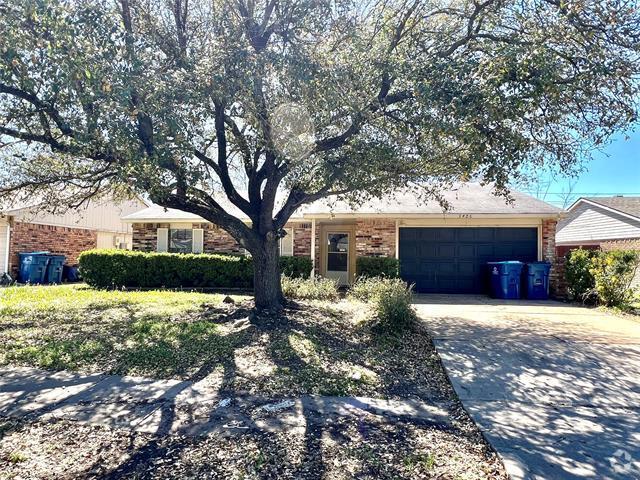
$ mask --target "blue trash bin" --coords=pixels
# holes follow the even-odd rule
[[[520,291],[521,279],[521,275],[524,264],[518,261],[501,261],[499,262],[488,262],[490,279],[490,283],[491,297],[499,299],[519,299],[521,296]]]
[[[549,275],[551,267],[551,264],[547,262],[532,262],[527,264],[527,298],[537,300],[545,300],[549,298]]]
[[[58,284],[62,283],[62,279],[64,267],[64,263],[66,258],[64,255],[49,255],[49,262],[47,266],[46,277],[45,282],[52,284]]]
[[[48,252],[32,252],[28,253],[19,253],[19,263],[20,261],[18,280],[22,283],[41,284],[46,282],[46,273],[49,260]]]

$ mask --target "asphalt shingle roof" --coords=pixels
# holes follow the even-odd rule
[[[339,214],[356,215],[374,214],[396,216],[422,214],[483,214],[528,215],[555,215],[561,213],[560,209],[536,198],[517,191],[510,192],[514,202],[508,203],[504,197],[496,196],[491,186],[468,182],[460,184],[442,194],[450,209],[446,210],[435,200],[424,201],[419,199],[413,191],[401,191],[393,195],[379,199],[374,199],[352,208],[348,203],[331,198],[321,200],[305,206],[298,210],[293,217],[299,219],[308,216],[341,215]],[[122,218],[126,221],[158,222],[202,221],[199,216],[173,209],[169,209],[156,205]],[[228,211],[242,219],[243,215],[234,207],[229,205]],[[226,207],[228,202],[219,202]]]
[[[640,197],[632,197],[616,196],[614,197],[584,197],[584,199],[594,203],[602,205],[606,207],[614,209],[620,212],[640,218]]]

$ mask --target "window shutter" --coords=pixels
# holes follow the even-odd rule
[[[293,229],[285,229],[287,235],[280,239],[280,254],[283,256],[293,256]]]
[[[168,252],[168,228],[157,228],[157,252]]]
[[[193,229],[192,234],[192,253],[203,253],[204,249],[204,229]]]

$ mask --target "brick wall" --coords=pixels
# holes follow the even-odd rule
[[[640,250],[640,238],[636,239],[625,239],[605,241],[601,242],[600,247],[603,251],[618,250]]]
[[[96,248],[97,244],[97,233],[93,230],[37,224],[25,222],[12,222],[11,227],[9,251],[10,257],[9,264],[10,270],[15,274],[19,265],[19,253],[38,251],[48,251],[54,254],[66,255],[65,263],[69,265],[77,265],[79,254],[83,251]]]
[[[205,253],[245,253],[244,248],[230,235],[225,231],[217,226],[209,223],[195,223],[190,226],[193,228],[200,228],[204,230],[204,249]],[[157,245],[157,228],[169,228],[170,224],[146,223],[135,223],[133,226],[133,250],[144,251],[149,252],[156,251]],[[299,223],[286,225],[294,229],[294,255],[299,256],[309,256],[311,251],[311,223],[300,224]]]
[[[552,264],[549,281],[550,281],[550,294],[555,297],[560,298],[565,298],[567,294],[567,289],[565,277],[565,270],[564,257],[558,257],[556,253],[556,246],[555,242],[556,234],[557,220],[553,219],[543,220],[542,227],[542,259]]]
[[[168,224],[160,224],[134,223],[132,226],[132,246],[133,250],[148,252],[154,252],[157,248],[157,228],[164,227],[168,228]]]
[[[218,226],[208,223],[202,224],[194,224],[192,228],[202,228],[204,231],[204,253],[234,253],[236,254],[245,252],[244,248],[229,234]]]
[[[356,256],[363,256],[395,257],[396,251],[395,239],[396,235],[396,225],[394,220],[385,219],[375,220],[364,219],[357,221],[356,232]]]
[[[311,223],[297,223],[286,226],[293,228],[293,256],[305,256],[309,257],[311,254]]]

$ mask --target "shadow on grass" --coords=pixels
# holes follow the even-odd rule
[[[251,316],[246,304],[227,309],[217,307],[203,307],[189,312],[186,321],[171,320],[160,314],[140,313],[131,305],[126,308],[128,318],[119,320],[117,332],[108,328],[88,335],[80,330],[75,338],[60,340],[50,337],[35,345],[18,349],[15,360],[56,369],[75,368],[90,364],[110,365],[109,371],[122,374],[142,374],[152,377],[177,377],[190,381],[178,383],[165,393],[167,400],[159,409],[160,418],[155,433],[145,445],[130,448],[127,459],[105,474],[103,478],[154,477],[155,462],[168,458],[176,459],[202,439],[182,439],[178,441],[165,436],[180,418],[175,399],[181,391],[219,371],[219,385],[216,398],[242,398],[253,384],[264,381],[264,401],[307,394],[338,396],[370,394],[377,397],[396,396],[404,374],[411,381],[411,369],[402,367],[405,361],[424,362],[419,369],[429,365],[428,350],[421,355],[420,348],[431,349],[430,341],[424,332],[409,332],[403,337],[382,339],[372,336],[366,327],[355,327],[347,323],[340,312],[335,309],[293,305],[279,316],[269,317]],[[356,477],[390,478],[412,478],[402,461],[397,465],[380,460],[390,445],[396,445],[409,458],[408,463],[416,463],[411,430],[400,425],[389,431],[383,426],[372,426],[361,420],[353,432],[347,424],[327,422],[312,404],[306,404],[301,411],[304,432],[300,433],[301,451],[291,457],[278,456],[280,437],[248,416],[242,418],[244,429],[233,434],[250,436],[258,452],[248,461],[259,478],[280,478],[277,472],[286,471],[291,478],[322,478],[328,469],[335,469],[335,465],[327,463],[328,445],[341,445],[346,442],[360,442],[348,452],[350,465]],[[247,375],[247,369],[239,368],[237,355],[247,347],[261,353],[264,357],[245,355],[250,373],[267,363],[273,367],[269,378],[257,380]],[[448,400],[448,393],[427,382],[410,392],[426,400]],[[229,472],[224,465],[203,465],[207,474],[218,470],[221,477],[243,472]],[[32,412],[29,418],[37,418],[48,411]],[[219,412],[213,410],[209,419],[215,421]],[[454,429],[454,435],[467,435]],[[414,378],[420,382],[428,379]]]

